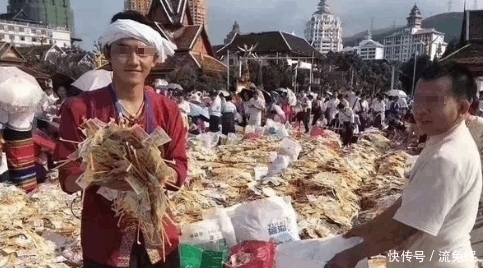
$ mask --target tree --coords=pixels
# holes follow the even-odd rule
[[[93,53],[102,53],[103,48],[102,43],[102,39],[100,36],[96,41],[95,39],[93,43],[94,49]]]
[[[454,52],[458,49],[459,45],[459,38],[453,38],[448,44],[445,51],[441,57],[441,58],[445,58],[446,57],[450,54]]]
[[[414,64],[414,57],[413,57],[402,66],[400,75],[399,76],[399,81],[401,82],[402,88],[408,95],[412,94],[413,86]],[[430,57],[426,55],[423,56],[421,56],[417,57],[416,62],[416,71],[414,81],[418,81],[420,76],[420,72],[417,70],[421,70],[431,62]]]
[[[187,91],[191,91],[195,89],[195,87],[198,78],[197,71],[194,67],[189,65],[186,65],[176,69],[168,74],[168,79],[171,83],[175,83],[180,84],[183,88],[183,89]]]

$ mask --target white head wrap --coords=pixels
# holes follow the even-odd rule
[[[167,57],[173,55],[177,46],[171,42],[161,37],[161,35],[154,29],[144,24],[128,19],[119,19],[109,25],[101,38],[103,46],[109,46],[113,43],[122,39],[129,38],[133,38],[157,49],[159,57],[158,62],[161,63],[165,61]]]

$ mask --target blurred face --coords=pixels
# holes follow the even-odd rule
[[[438,79],[425,81],[426,80],[419,81],[416,87],[414,97],[414,101],[412,109],[418,128],[429,136],[432,136],[442,134],[450,129],[463,119],[469,108],[470,104],[467,100],[460,100],[456,98],[452,92],[452,80],[448,77],[443,77]]]
[[[59,87],[58,90],[58,94],[60,98],[65,98],[67,97],[67,93],[65,88],[63,87]]]
[[[155,65],[158,57],[155,48],[148,46],[142,42],[134,39],[122,39],[112,44],[110,48],[110,62],[112,67],[114,79],[130,85],[135,85],[144,84],[145,79],[149,74],[151,70]]]

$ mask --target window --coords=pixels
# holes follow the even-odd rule
[[[16,29],[12,26],[8,26],[8,31],[13,31]]]
[[[23,36],[21,36],[20,39],[21,41],[25,41],[25,37]]]
[[[20,32],[24,32],[24,28],[21,27],[17,30]]]
[[[5,39],[5,35],[1,34],[0,35],[0,40],[4,40]]]
[[[37,38],[33,37],[32,40],[32,42],[38,42]]]

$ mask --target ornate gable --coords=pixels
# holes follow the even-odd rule
[[[170,28],[178,26],[189,25],[193,25],[193,21],[190,16],[188,4],[188,0],[153,0],[149,11],[147,15],[148,18],[159,23],[166,28]]]
[[[22,55],[14,46],[9,43],[6,43],[0,42],[0,64],[1,62],[20,63],[25,63],[26,61],[24,57]]]

